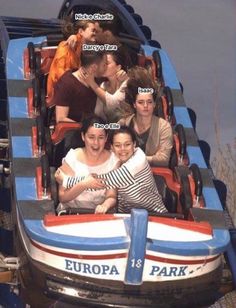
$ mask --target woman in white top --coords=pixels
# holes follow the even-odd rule
[[[134,67],[129,72],[129,78],[126,89],[126,102],[130,104],[135,112],[132,115],[125,117],[119,121],[119,124],[131,127],[135,133],[138,146],[145,152],[148,162],[153,166],[168,166],[173,145],[173,135],[172,128],[169,122],[153,114],[156,107],[156,102],[157,92],[156,85],[152,80],[147,70],[141,67]]]
[[[158,212],[163,213],[167,212],[161,196],[158,191],[154,178],[145,154],[140,148],[135,148],[135,135],[132,129],[126,126],[122,126],[120,129],[112,131],[112,149],[120,161],[121,167],[110,172],[96,175],[98,181],[102,179],[109,189],[112,188],[117,188],[118,194],[118,211],[125,213],[130,212],[132,208],[144,208],[150,212]],[[70,187],[77,184],[80,178],[72,177],[64,177],[64,185]],[[59,179],[62,181],[63,178]]]
[[[116,191],[113,189],[106,189],[105,185],[99,180],[95,179],[91,174],[99,174],[104,172],[108,172],[116,167],[118,160],[114,154],[104,148],[107,140],[107,130],[103,128],[97,128],[98,125],[105,125],[104,121],[100,118],[96,116],[92,116],[84,121],[81,131],[81,135],[85,145],[83,148],[71,149],[64,159],[62,165],[57,172],[56,177],[60,172],[70,176],[80,176],[80,182],[69,189],[65,189],[61,184],[59,187],[59,197],[60,203],[57,209],[58,212],[68,208],[72,208],[95,209],[95,213],[104,213],[109,209],[116,205]]]

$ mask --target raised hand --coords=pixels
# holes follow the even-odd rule
[[[99,213],[97,214],[103,214],[107,212],[107,207],[105,205],[101,204],[99,206],[98,204],[95,210],[95,214]]]
[[[78,73],[77,74],[79,75],[77,75],[81,81],[85,83],[89,86],[91,86],[91,84],[95,82],[94,77],[94,73],[90,70],[82,68],[80,68]]]
[[[68,41],[66,41],[69,47],[73,50],[75,50],[77,46],[77,36],[75,35],[70,35],[70,37],[66,40]]]
[[[116,73],[116,76],[119,82],[122,82],[128,79],[128,77],[127,73],[123,70],[122,69],[120,70]]]
[[[87,189],[105,189],[106,187],[106,186],[102,181],[102,180],[96,178],[92,175],[88,175],[82,182],[83,182]]]

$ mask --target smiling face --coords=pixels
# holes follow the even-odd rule
[[[153,95],[150,93],[143,93],[141,94],[137,94],[136,99],[134,105],[134,107],[138,116],[148,117],[152,116],[155,106],[154,100],[153,99]]]
[[[120,160],[123,163],[127,161],[134,153],[135,146],[135,142],[133,142],[131,135],[127,133],[118,133],[114,135],[112,143],[112,149],[115,154]]]
[[[94,157],[99,157],[99,156],[102,152],[104,150],[105,144],[107,140],[107,136],[104,129],[98,128],[93,127],[95,126],[90,126],[85,134],[82,133],[82,138],[85,144],[86,153]]]
[[[94,23],[88,23],[87,27],[83,30],[82,28],[79,29],[79,33],[82,37],[85,43],[94,42],[95,42],[96,38],[96,27]]]

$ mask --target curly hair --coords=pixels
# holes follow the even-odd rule
[[[145,68],[137,66],[134,67],[128,70],[128,76],[129,78],[127,83],[127,87],[125,93],[125,98],[126,102],[130,104],[133,108],[133,105],[135,101],[138,94],[138,88],[152,88],[154,91],[152,95],[153,95],[154,102],[155,101],[158,95],[158,88],[157,86],[152,79],[151,75],[150,74]]]
[[[64,19],[62,23],[62,32],[65,38],[67,38],[71,35],[73,34],[77,34],[78,30],[81,29],[85,30],[88,26],[91,23],[95,23],[95,21],[91,20],[81,20],[74,22],[70,20],[72,19],[66,18],[68,19]]]

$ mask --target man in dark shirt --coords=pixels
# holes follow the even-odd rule
[[[55,85],[54,89],[54,93],[53,102],[56,106],[56,122],[80,122],[84,118],[93,113],[96,105],[96,101],[97,97],[93,91],[80,76],[86,72],[88,74],[92,74],[96,77],[102,77],[107,67],[106,54],[102,51],[86,51],[81,52],[81,67],[76,71],[67,71],[58,81]]]

